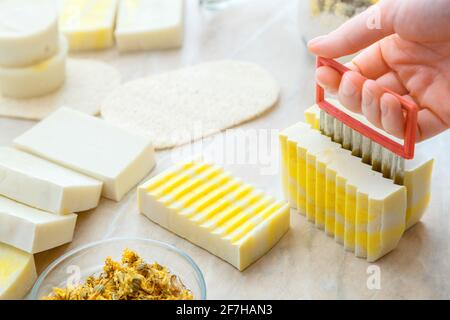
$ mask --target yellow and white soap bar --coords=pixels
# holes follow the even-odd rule
[[[59,23],[61,30],[68,40],[70,51],[77,51],[105,49],[111,47],[114,42],[113,36],[118,0],[63,0],[61,5],[60,12]]]
[[[184,0],[121,0],[119,6],[115,36],[118,48],[121,52],[130,51],[177,48],[181,46],[183,41]]]
[[[72,241],[77,215],[73,214],[61,215],[56,215],[24,205],[4,197],[0,195],[0,242],[5,243],[29,253],[36,253],[50,249]]]
[[[62,107],[13,141],[14,145],[20,149],[103,182],[102,195],[107,198],[118,201],[132,188],[148,174],[155,164],[153,145],[147,137],[133,134],[112,125],[101,119],[67,108]]]
[[[58,51],[58,36],[57,13],[56,9],[50,1],[20,0],[8,0],[4,1],[0,1],[0,67],[19,67],[30,66],[50,58]]]
[[[406,191],[404,187],[396,185],[390,180],[383,178],[381,174],[371,170],[371,167],[361,162],[359,158],[352,156],[350,151],[342,149],[339,144],[333,142],[327,137],[303,123],[299,123],[281,132],[280,136],[283,164],[286,168],[283,177],[283,186],[289,197],[291,205],[307,216],[309,220],[332,236],[348,250],[370,261],[374,261],[395,248],[405,229],[406,203]]]
[[[421,219],[429,204],[431,195],[431,184],[434,160],[422,152],[419,145],[416,146],[415,157],[411,160],[405,160],[405,169],[403,185],[407,188],[407,202],[406,225],[406,229],[407,229],[416,224]],[[316,104],[305,111],[305,116],[306,122],[316,129],[319,130],[320,113],[320,109]],[[356,118],[360,121],[374,129],[379,131],[381,130],[375,127],[364,117],[358,114],[352,112],[345,108],[336,100],[330,99],[331,102],[345,112]],[[396,139],[395,137],[389,136],[391,138]]]
[[[0,194],[18,202],[46,211],[58,214],[65,214],[84,211],[95,208],[98,204],[102,188],[102,182],[65,168],[19,150],[8,147],[0,147]]]
[[[0,300],[16,300],[24,298],[24,297],[31,288],[36,280],[37,276],[33,255],[10,246],[2,243],[0,243]]]
[[[37,97],[54,92],[63,85],[65,78],[65,69],[67,53],[67,41],[61,36],[57,53],[48,59],[26,67],[4,67],[0,66],[0,93],[6,97],[19,98],[30,98]]]
[[[174,167],[160,174],[146,182],[138,188],[138,204],[140,212],[155,222],[228,262],[240,270],[243,270],[271,249],[287,231],[290,223],[289,208],[286,203],[278,201],[259,190],[233,177],[221,168],[201,161],[189,161]]]

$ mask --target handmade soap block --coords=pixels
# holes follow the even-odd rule
[[[299,123],[281,132],[280,136],[283,167],[288,168],[283,171],[283,186],[289,197],[291,205],[295,207],[319,228],[323,229],[339,243],[343,244],[347,250],[355,252],[356,256],[365,257],[369,261],[374,261],[395,248],[405,229],[406,205],[406,189],[402,186],[395,185],[392,181],[382,177],[381,173],[373,171],[371,167],[361,162],[359,158],[352,156],[350,151],[342,149],[341,146],[304,123]]]
[[[133,187],[148,174],[155,164],[153,147],[151,141],[146,137],[135,135],[111,125],[103,120],[68,108],[61,108],[14,140],[15,146],[20,149],[103,182],[103,188],[102,195],[107,198],[118,201]]]
[[[277,243],[289,228],[289,209],[287,204],[276,200],[253,187],[232,176],[219,167],[200,161],[192,161],[183,163],[164,172],[149,180],[138,188],[138,204],[140,212],[158,224],[225,260],[240,270],[243,270],[262,256]]]
[[[429,204],[431,195],[431,184],[434,160],[423,152],[421,150],[419,145],[416,146],[414,159],[410,160],[405,160],[405,168],[403,185],[407,188],[407,202],[406,225],[406,229],[408,229],[417,223],[421,219]],[[306,122],[316,129],[319,130],[320,113],[320,109],[316,104],[305,111],[305,116]],[[376,130],[380,130],[374,127],[366,118],[351,112],[345,108],[336,100],[330,99],[331,102],[345,112],[351,115],[368,126]]]
[[[89,210],[96,207],[98,204],[102,188],[102,182],[91,178],[16,149],[5,147],[0,147],[0,194],[14,200],[33,207],[46,211],[58,214],[65,214]]]
[[[118,48],[122,52],[129,51],[176,48],[181,46],[183,39],[183,31],[184,9],[183,0],[124,0],[120,2],[117,20],[117,27],[115,31],[115,36]]]
[[[113,34],[118,0],[63,0],[60,11],[59,23],[61,30],[69,41],[69,45],[70,51],[96,50],[110,48],[114,44]]]
[[[6,97],[19,98],[30,98],[42,96],[53,92],[62,86],[65,80],[65,70],[67,51],[67,42],[62,36],[60,39],[57,53],[53,56],[47,59],[32,65],[23,67],[4,67],[0,66],[0,93]]]
[[[77,215],[73,214],[61,215],[56,215],[24,205],[4,197],[0,196],[0,241],[29,253],[36,253],[50,249],[72,241]]]
[[[0,300],[13,300],[22,299],[31,288],[33,285],[37,277],[33,255],[12,247],[6,244],[0,243]]]
[[[58,36],[57,13],[55,7],[48,2],[42,1],[39,2],[30,0],[27,1],[8,0],[0,2],[0,66],[13,68],[33,65],[51,58],[58,51]]]

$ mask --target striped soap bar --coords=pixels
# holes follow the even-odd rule
[[[335,239],[338,243],[343,244],[346,250],[354,252],[356,256],[365,258],[369,261],[374,261],[395,248],[405,229],[406,205],[406,188],[395,184],[390,180],[382,177],[381,173],[371,170],[370,166],[362,162],[360,158],[352,156],[350,151],[343,149],[340,145],[303,122],[284,130],[280,135],[283,175],[283,187],[290,204],[319,228]]]
[[[156,223],[199,246],[228,262],[240,270],[243,270],[262,256],[276,244],[289,228],[290,221],[288,204],[277,200],[226,172],[221,167],[200,161],[189,161],[178,165],[156,176],[145,183],[138,188],[138,204],[140,212]]]

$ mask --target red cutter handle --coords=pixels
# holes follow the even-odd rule
[[[404,145],[400,144],[392,140],[388,137],[378,132],[342,111],[327,101],[325,100],[324,89],[318,84],[316,84],[316,102],[320,108],[324,110],[351,128],[355,130],[396,154],[406,159],[412,159],[414,156],[414,152],[416,139],[417,119],[418,108],[415,104],[392,91],[384,87],[383,90],[395,96],[401,104],[402,108],[406,113],[406,126],[404,136]],[[328,66],[336,70],[342,75],[350,69],[332,59],[321,57],[317,57],[317,63],[315,67]]]

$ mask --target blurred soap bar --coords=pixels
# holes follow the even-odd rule
[[[0,2],[0,66],[5,67],[21,67],[33,65],[48,59],[56,54],[58,46],[58,26],[57,12],[53,5],[48,1],[39,1],[23,0],[8,0]]]
[[[118,0],[63,0],[61,5],[59,22],[60,28],[68,40],[70,51],[80,51],[106,49],[112,46],[114,42],[113,35]]]
[[[107,198],[118,201],[141,180],[148,174],[155,164],[154,153],[154,148],[149,138],[133,134],[112,125],[101,119],[67,108],[62,107],[13,141],[15,146],[22,150],[103,182],[102,195]]]
[[[61,215],[57,215],[33,208],[19,203],[4,197],[0,195],[0,242],[5,243],[29,253],[35,253],[42,252],[72,241],[77,215],[73,214]]]
[[[0,300],[13,300],[22,299],[32,287],[37,277],[33,255],[10,246],[6,244],[0,243]]]
[[[66,72],[67,42],[61,35],[59,43],[58,50],[54,56],[30,66],[20,67],[4,67],[0,66],[0,93],[5,96],[20,99],[38,97],[51,93],[57,90],[64,84]]]
[[[19,202],[39,209],[58,214],[66,214],[84,211],[95,208],[98,204],[102,188],[102,182],[57,165],[48,161],[10,147],[0,147],[0,194]]]
[[[117,20],[117,27],[115,32],[115,36],[118,48],[122,52],[129,51],[148,50],[167,49],[181,47],[183,40],[183,32],[184,10],[183,0],[124,0],[120,2]]]

